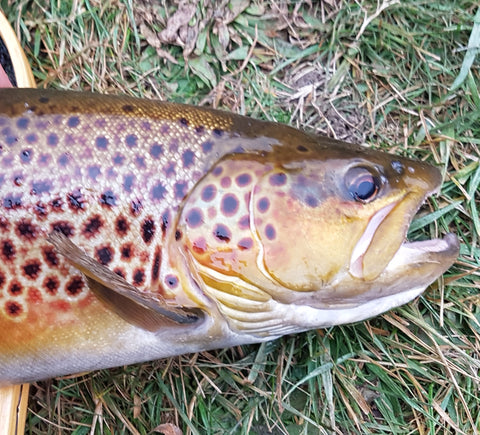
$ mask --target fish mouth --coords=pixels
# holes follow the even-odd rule
[[[401,199],[382,208],[373,215],[365,230],[352,251],[349,272],[354,278],[371,281],[383,274],[397,274],[401,271],[409,274],[405,279],[410,281],[412,272],[417,278],[423,274],[423,281],[429,280],[427,285],[447,270],[457,257],[459,252],[459,243],[457,237],[449,232],[443,239],[439,238],[422,241],[410,242],[406,240],[407,231],[414,216],[425,198],[417,199],[415,195],[407,194]]]

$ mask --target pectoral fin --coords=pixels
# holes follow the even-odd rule
[[[108,268],[87,255],[61,232],[55,231],[50,233],[47,239],[67,261],[83,273],[90,289],[101,302],[127,322],[144,329],[154,332],[165,326],[192,324],[199,320],[201,311],[168,305],[160,296],[143,293]]]

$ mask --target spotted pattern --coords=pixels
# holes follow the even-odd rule
[[[10,98],[0,98],[0,325],[29,320],[25,327],[33,333],[48,322],[59,321],[71,310],[94,301],[82,276],[61,257],[45,239],[50,231],[61,231],[93,258],[144,291],[159,292],[166,297],[173,298],[180,288],[179,277],[163,251],[164,242],[173,234],[182,239],[182,232],[172,224],[176,211],[199,180],[212,168],[219,157],[219,140],[223,155],[234,149],[238,144],[224,142],[233,120],[229,116],[166,104],[122,98],[31,90],[24,94],[18,91]],[[204,207],[190,210],[188,228],[200,228],[208,218]],[[205,187],[201,196],[220,210],[219,182]],[[228,196],[223,199],[224,213],[237,216],[240,207],[238,198]],[[249,182],[241,177],[239,183],[245,185]],[[232,234],[230,238],[238,243],[240,239]],[[36,312],[49,313],[38,317]]]

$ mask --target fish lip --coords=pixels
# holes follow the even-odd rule
[[[395,267],[405,266],[417,262],[418,265],[429,263],[439,263],[452,264],[459,252],[459,242],[457,236],[452,233],[447,233],[444,238],[437,238],[420,241],[410,242],[406,240],[399,246],[399,248],[387,265],[385,272],[390,271]],[[363,279],[363,258],[369,248],[375,233],[382,223],[389,215],[406,197],[404,197],[384,207],[375,213],[369,222],[366,229],[352,251],[349,268],[349,272],[354,278]],[[422,200],[411,214],[408,225],[405,229],[405,239],[409,227],[414,217],[427,197],[439,191],[441,186],[435,186],[431,191],[427,192]],[[442,272],[447,269],[447,266]]]

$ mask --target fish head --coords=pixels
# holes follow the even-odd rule
[[[287,151],[281,149],[255,156],[238,155],[225,157],[198,185],[186,202],[178,224],[183,233],[182,250],[190,260],[189,269],[195,274],[202,290],[222,306],[224,315],[248,323],[248,312],[275,312],[275,304],[293,308],[304,307],[318,310],[303,326],[318,327],[364,319],[406,302],[419,294],[451,265],[458,254],[458,240],[452,235],[439,239],[410,243],[405,241],[410,223],[427,196],[439,190],[442,179],[439,169],[425,163],[339,142],[329,141],[318,146],[300,147]]]

